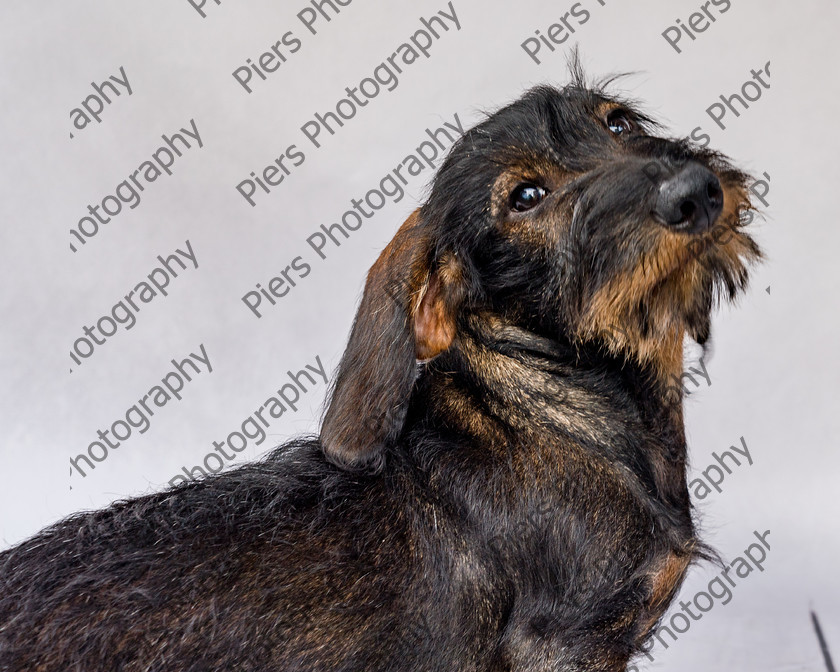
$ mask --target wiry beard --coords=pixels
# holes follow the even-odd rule
[[[681,368],[683,335],[687,334],[702,345],[710,336],[710,313],[720,302],[733,300],[747,288],[750,265],[763,258],[758,245],[742,228],[752,219],[752,208],[748,196],[748,176],[731,168],[718,166],[718,174],[724,193],[724,209],[713,226],[706,232],[688,235],[661,227],[648,229],[637,243],[640,249],[636,258],[628,261],[624,270],[603,280],[587,301],[582,301],[575,322],[577,335],[583,342],[600,342],[606,350],[615,354],[628,355],[663,372]],[[590,270],[594,271],[599,260],[593,260]]]

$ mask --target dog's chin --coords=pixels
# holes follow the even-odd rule
[[[682,368],[682,339],[686,334],[702,345],[710,338],[710,313],[721,301],[732,301],[747,288],[750,265],[761,258],[761,252],[751,237],[742,231],[737,213],[731,212],[727,219],[719,219],[708,231],[691,234],[661,228],[643,261],[602,287],[584,308],[576,332],[582,341],[600,343],[608,352],[628,356],[669,375]]]
[[[674,267],[666,273],[660,285],[653,289],[651,299],[656,304],[659,293],[666,305],[659,305],[660,311],[668,312],[667,302],[671,301],[672,320],[681,324],[684,331],[699,344],[703,344],[709,339],[711,312],[721,304],[734,302],[748,287],[750,266],[762,259],[762,253],[753,239],[742,231],[739,217],[732,215],[726,219],[718,222],[706,232],[686,238],[683,254],[676,257]]]
[[[664,270],[661,284],[675,284],[684,288],[683,295],[689,300],[699,295],[712,297],[712,304],[716,304],[723,300],[732,301],[745,290],[748,284],[750,266],[762,259],[762,253],[753,239],[743,231],[739,219],[733,216],[717,222],[708,230],[700,234],[682,235],[676,250],[672,247],[665,255],[669,258],[661,266]]]

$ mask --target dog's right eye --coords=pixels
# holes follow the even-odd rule
[[[606,123],[610,131],[616,135],[620,135],[634,131],[634,125],[629,118],[627,113],[621,109],[617,109],[610,113],[607,118]]]
[[[512,192],[510,198],[510,209],[519,212],[528,210],[539,204],[543,199],[547,193],[545,189],[536,185],[529,183],[525,183],[516,187]]]

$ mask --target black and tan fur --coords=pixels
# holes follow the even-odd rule
[[[709,335],[709,314],[719,295],[730,299],[747,284],[747,264],[761,255],[740,224],[749,206],[746,177],[717,153],[656,136],[657,127],[631,105],[585,85],[579,73],[565,89],[537,88],[466,133],[439,169],[427,202],[407,220],[371,270],[318,438],[291,441],[260,462],[175,488],[70,517],[0,555],[0,668],[3,672],[144,671],[520,672],[623,671],[673,597],[690,563],[705,552],[695,533],[686,481],[686,446],[681,403],[672,403],[670,380],[681,373],[684,335],[705,343]],[[687,165],[717,177],[709,192],[723,211],[697,230],[658,216],[662,195]],[[516,209],[524,184],[545,195],[532,208]]]

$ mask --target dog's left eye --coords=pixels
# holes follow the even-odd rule
[[[607,121],[607,125],[610,131],[617,135],[632,131],[634,126],[624,111],[615,111],[608,116]]]
[[[547,193],[545,189],[536,185],[529,183],[525,183],[516,187],[512,192],[510,198],[510,208],[518,212],[526,211],[534,207],[541,202]]]

